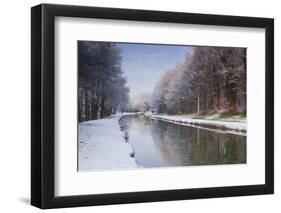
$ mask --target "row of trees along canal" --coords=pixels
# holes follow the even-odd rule
[[[239,114],[246,114],[246,48],[208,47],[194,47],[192,53],[186,56],[185,61],[181,64],[177,65],[174,69],[167,71],[157,84],[152,95],[152,106],[158,113],[179,114],[197,113],[198,114],[210,114],[218,112],[222,113]]]
[[[123,74],[121,67],[121,58],[120,49],[113,43],[80,41],[78,43],[79,78],[78,87],[78,110],[79,122],[87,120],[92,120],[115,114],[118,108],[124,110],[128,102],[128,96],[129,90],[126,86],[126,79],[122,76]]]
[[[217,112],[224,112],[234,114],[246,114],[246,48],[211,47],[194,47],[192,52],[186,55],[185,61],[165,73],[155,86],[154,91],[150,94],[143,94],[138,97],[138,104],[128,104],[129,100],[129,89],[126,85],[126,80],[123,76],[121,65],[122,58],[120,49],[114,43],[90,42],[81,41],[78,48],[79,60],[79,88],[78,92],[79,116],[79,121],[91,120],[101,118],[116,113],[117,110],[124,111],[143,111],[150,110],[158,113],[179,114],[197,113],[200,114],[211,114]]]

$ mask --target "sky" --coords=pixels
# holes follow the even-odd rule
[[[117,46],[120,47],[122,55],[122,68],[124,72],[124,75],[127,79],[127,84],[130,89],[130,96],[138,95],[144,92],[152,92],[154,87],[164,73],[168,70],[174,68],[178,64],[184,61],[184,59],[187,53],[192,51],[192,47],[186,46],[163,45],[159,45],[124,43],[117,43]]]

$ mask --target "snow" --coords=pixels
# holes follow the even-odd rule
[[[79,123],[79,156],[78,165],[79,171],[84,171],[104,169],[108,169],[135,168],[139,167],[136,162],[134,157],[129,156],[134,152],[130,144],[126,143],[122,133],[119,126],[118,121],[121,115],[117,115],[106,118],[84,122]]]
[[[246,116],[236,115],[231,116],[229,117],[225,117],[221,118],[222,113],[216,113],[208,116],[204,116],[203,119],[212,120],[228,121],[239,122],[245,123],[246,121]],[[194,116],[190,118],[200,118],[197,114],[193,115]]]
[[[143,114],[143,112],[124,112],[116,115],[120,115],[123,116],[128,115],[132,115]]]
[[[247,130],[247,123],[244,121],[223,120],[219,120],[199,119],[191,118],[190,116],[182,115],[156,115],[152,114],[148,116],[152,118],[152,119],[156,119],[163,120],[169,122],[176,123],[182,125],[201,127],[209,129],[215,129],[224,130],[228,131],[228,130],[232,131],[236,131],[245,134]]]

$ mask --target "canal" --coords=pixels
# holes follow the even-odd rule
[[[241,164],[246,163],[246,136],[235,134],[225,133],[220,131],[208,130],[200,128],[181,125],[164,121],[152,119],[146,116],[134,114],[122,116],[119,121],[120,128],[123,133],[125,141],[133,147],[134,152],[133,156],[138,164],[143,167],[159,167],[180,166],[203,165],[232,164]]]

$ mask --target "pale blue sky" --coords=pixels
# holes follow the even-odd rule
[[[124,75],[127,79],[127,83],[130,89],[130,95],[137,95],[144,92],[152,92],[155,85],[162,75],[168,70],[174,67],[179,63],[183,61],[187,53],[192,51],[192,47],[186,46],[164,45],[158,45],[122,43],[117,43],[117,46],[121,48],[122,58],[122,68],[124,72]]]

